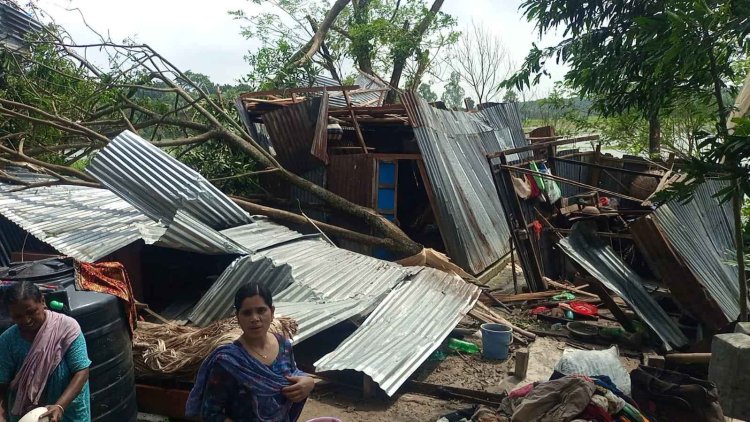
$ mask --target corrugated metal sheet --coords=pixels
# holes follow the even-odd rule
[[[365,107],[377,107],[382,106],[387,88],[384,84],[362,73],[357,76],[355,84],[361,87],[358,90],[348,91],[352,105]],[[347,107],[346,100],[342,92],[331,91],[329,94],[329,107]],[[314,86],[318,87],[341,86],[340,82],[332,78],[321,75],[315,77]]]
[[[221,276],[194,310],[190,319],[196,323],[205,324],[215,321],[216,315],[231,311],[231,298],[241,283],[256,279],[268,284],[273,291],[275,300],[281,302],[315,304],[318,310],[304,315],[314,319],[308,321],[298,320],[298,324],[306,326],[305,338],[348,318],[371,307],[373,300],[380,297],[416,270],[338,248],[321,239],[305,237],[298,233],[298,240],[293,240],[291,233],[285,233],[283,229],[271,227],[275,224],[267,221],[266,226],[254,232],[247,227],[241,230],[227,230],[223,233],[245,248],[259,251],[251,257],[240,258]],[[254,275],[261,271],[268,272],[267,265],[291,269],[291,279],[276,276],[263,278]],[[267,246],[268,238],[267,233],[282,233],[276,244]],[[332,313],[339,308],[346,315],[332,315],[328,318],[320,318],[321,311]],[[356,300],[356,306],[352,304],[338,308],[332,304],[348,300]],[[269,259],[267,263],[260,258]]]
[[[223,235],[233,240],[247,250],[253,252],[275,245],[304,237],[301,233],[290,229],[282,225],[274,223],[265,216],[253,216],[254,223],[228,229],[221,231]]]
[[[392,291],[355,332],[338,347],[315,363],[316,370],[321,371],[350,369],[367,373],[390,397],[443,341],[478,299],[480,292],[478,287],[464,282],[459,278],[427,267],[413,279],[404,283]]]
[[[313,155],[315,151],[314,144],[323,142],[321,137],[325,138],[327,147],[327,105],[323,99],[328,97],[317,97],[263,114],[263,120],[279,162],[286,168],[300,174],[321,165],[325,162]],[[326,119],[319,119],[321,113],[325,113]]]
[[[585,165],[579,165],[571,163],[555,161],[555,175],[561,177],[586,184],[590,184],[591,176],[591,168]],[[586,191],[586,189],[565,183],[558,183],[563,197],[567,197],[577,195]],[[559,151],[557,156],[584,163],[591,162],[591,157],[578,155],[573,157],[566,157],[566,155],[579,152],[577,150],[568,151]]]
[[[222,229],[252,222],[250,216],[198,173],[194,171],[132,132],[124,131],[97,154],[86,170],[109,189],[155,221],[170,222],[180,208],[213,229]]]
[[[191,311],[188,319],[200,326],[205,326],[214,321],[230,316],[234,308],[233,302],[235,292],[244,284],[255,281],[261,282],[270,289],[274,297],[291,284],[293,280],[289,266],[275,264],[268,258],[257,255],[248,255],[239,258],[231,263]]]
[[[380,298],[348,299],[333,301],[311,302],[275,302],[276,314],[293,318],[298,324],[298,331],[294,338],[295,343],[299,343],[328,328],[361,314],[374,306]]]
[[[329,175],[328,180],[327,189],[336,194],[356,204],[373,208],[375,207],[375,184],[376,164],[375,160],[371,154],[348,154],[344,155],[335,155],[331,157],[331,161],[328,170]],[[356,174],[356,178],[351,176]]]
[[[290,264],[295,281],[302,284],[316,292],[321,299],[336,300],[368,296],[376,296],[390,289],[409,275],[412,270],[390,262],[377,259],[332,246],[326,241],[318,239],[308,239],[280,245],[259,253],[272,259],[277,263]],[[284,301],[297,301],[306,299],[289,293],[282,293],[277,300]]]
[[[300,188],[296,186],[290,186],[289,193],[291,199],[300,201],[303,210],[308,217],[320,221],[327,221],[326,213],[321,209],[325,208],[323,200],[309,191]],[[318,166],[300,174],[301,177],[317,185],[325,188],[327,181],[328,173],[328,169],[322,166]],[[314,206],[305,206],[305,204],[310,204]]]
[[[12,3],[0,2],[0,47],[4,47],[13,50],[25,48],[25,37],[31,32],[41,31],[42,26],[30,16]]]
[[[726,261],[734,259],[733,252],[735,248],[732,210],[729,202],[722,204],[712,196],[727,186],[725,181],[709,180],[697,187],[690,202],[684,203],[672,201],[661,206],[651,215],[653,219],[682,259],[721,308],[728,319],[733,322],[739,314],[739,303],[738,270],[736,266],[728,265]]]
[[[488,121],[481,119],[481,115],[435,109],[414,93],[406,93],[401,97],[412,123],[438,206],[437,214],[438,224],[449,255],[457,264],[474,274],[478,274],[508,253],[510,233],[502,206],[495,190],[486,155],[514,147],[513,140],[508,137],[508,125],[502,127],[490,125]],[[490,113],[498,107],[493,107],[485,112]]]
[[[593,276],[618,295],[633,308],[636,313],[658,336],[664,343],[668,351],[672,346],[679,347],[686,345],[688,341],[675,323],[649,294],[643,286],[644,282],[641,277],[626,265],[618,255],[607,245],[595,236],[595,226],[579,222],[574,225],[571,234],[559,242],[560,246],[564,253],[574,260]]]
[[[229,238],[219,232],[214,230],[184,211],[178,210],[174,218],[164,232],[158,239],[155,244],[159,246],[183,250],[210,255],[233,254],[239,254],[243,255],[249,252],[243,248]]]
[[[718,332],[732,321],[726,316],[716,300],[708,291],[705,286],[682,258],[656,223],[653,216],[646,216],[639,219],[629,226],[633,237],[633,241],[640,251],[652,272],[668,287],[673,298],[707,329],[711,332]]]
[[[74,186],[53,186],[27,189],[15,192],[8,191],[19,186],[1,185],[4,191],[0,195],[0,214],[60,252],[84,262],[93,262],[141,238],[141,228],[146,227],[156,228],[158,226],[126,202],[108,190]]]

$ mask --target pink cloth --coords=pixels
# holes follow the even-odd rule
[[[61,362],[68,349],[81,333],[80,325],[72,318],[62,314],[45,310],[46,318],[32,342],[31,348],[15,378],[11,382],[10,386],[11,390],[17,390],[15,402],[12,411],[13,415],[22,415],[33,407],[37,407],[49,377]]]

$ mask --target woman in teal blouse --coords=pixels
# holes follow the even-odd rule
[[[40,290],[31,282],[22,282],[5,290],[4,302],[14,324],[0,336],[0,421],[17,422],[25,412],[34,407],[45,407],[49,410],[45,415],[53,422],[89,422],[91,418],[88,379],[90,361],[88,357],[85,340],[80,328],[72,318],[46,310]],[[34,374],[24,377],[24,362],[28,359],[35,359],[31,363],[36,371],[46,372],[47,376]],[[16,403],[19,394],[23,397],[36,397],[36,402],[31,402],[27,399],[20,403]]]

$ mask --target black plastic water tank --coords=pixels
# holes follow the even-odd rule
[[[94,292],[78,291],[74,289],[73,269],[70,260],[42,260],[35,264],[25,263],[25,268],[12,264],[9,272],[7,268],[0,268],[0,279],[15,281],[28,280],[38,284],[59,286],[57,290],[45,294],[45,301],[56,300],[62,302],[66,305],[64,312],[77,320],[86,340],[89,357],[92,362],[89,375],[89,385],[91,396],[92,422],[103,421],[131,422],[137,420],[137,407],[132,355],[132,346],[124,310],[120,300],[113,296]],[[0,330],[4,331],[12,324],[2,308],[0,319]]]

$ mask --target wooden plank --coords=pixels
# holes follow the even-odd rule
[[[513,374],[516,377],[522,380],[525,379],[527,373],[529,361],[529,351],[526,347],[515,351],[515,366]]]
[[[642,172],[621,168],[614,167],[593,163],[584,162],[575,160],[571,160],[557,157],[553,157],[553,162],[556,161],[595,168],[639,176],[645,176],[660,179],[664,176],[661,174],[655,174]]]
[[[367,146],[365,142],[356,117],[352,109],[352,105],[349,97],[346,91],[343,91],[345,100],[348,108],[350,112],[350,114],[355,130],[356,137],[359,143],[363,150],[364,154],[368,154],[369,152]]]
[[[360,85],[347,85],[343,86],[317,87],[307,87],[291,88],[274,90],[250,92],[239,95],[241,99],[251,99],[256,96],[276,96],[280,95],[284,96],[291,93],[312,93],[326,91],[339,91],[343,92],[360,89]]]
[[[562,139],[549,142],[542,142],[522,147],[514,148],[495,153],[489,154],[488,153],[487,158],[498,158],[503,154],[507,155],[529,151],[546,149],[551,146],[557,146],[588,141],[599,141],[599,135],[586,135],[573,138]]]

